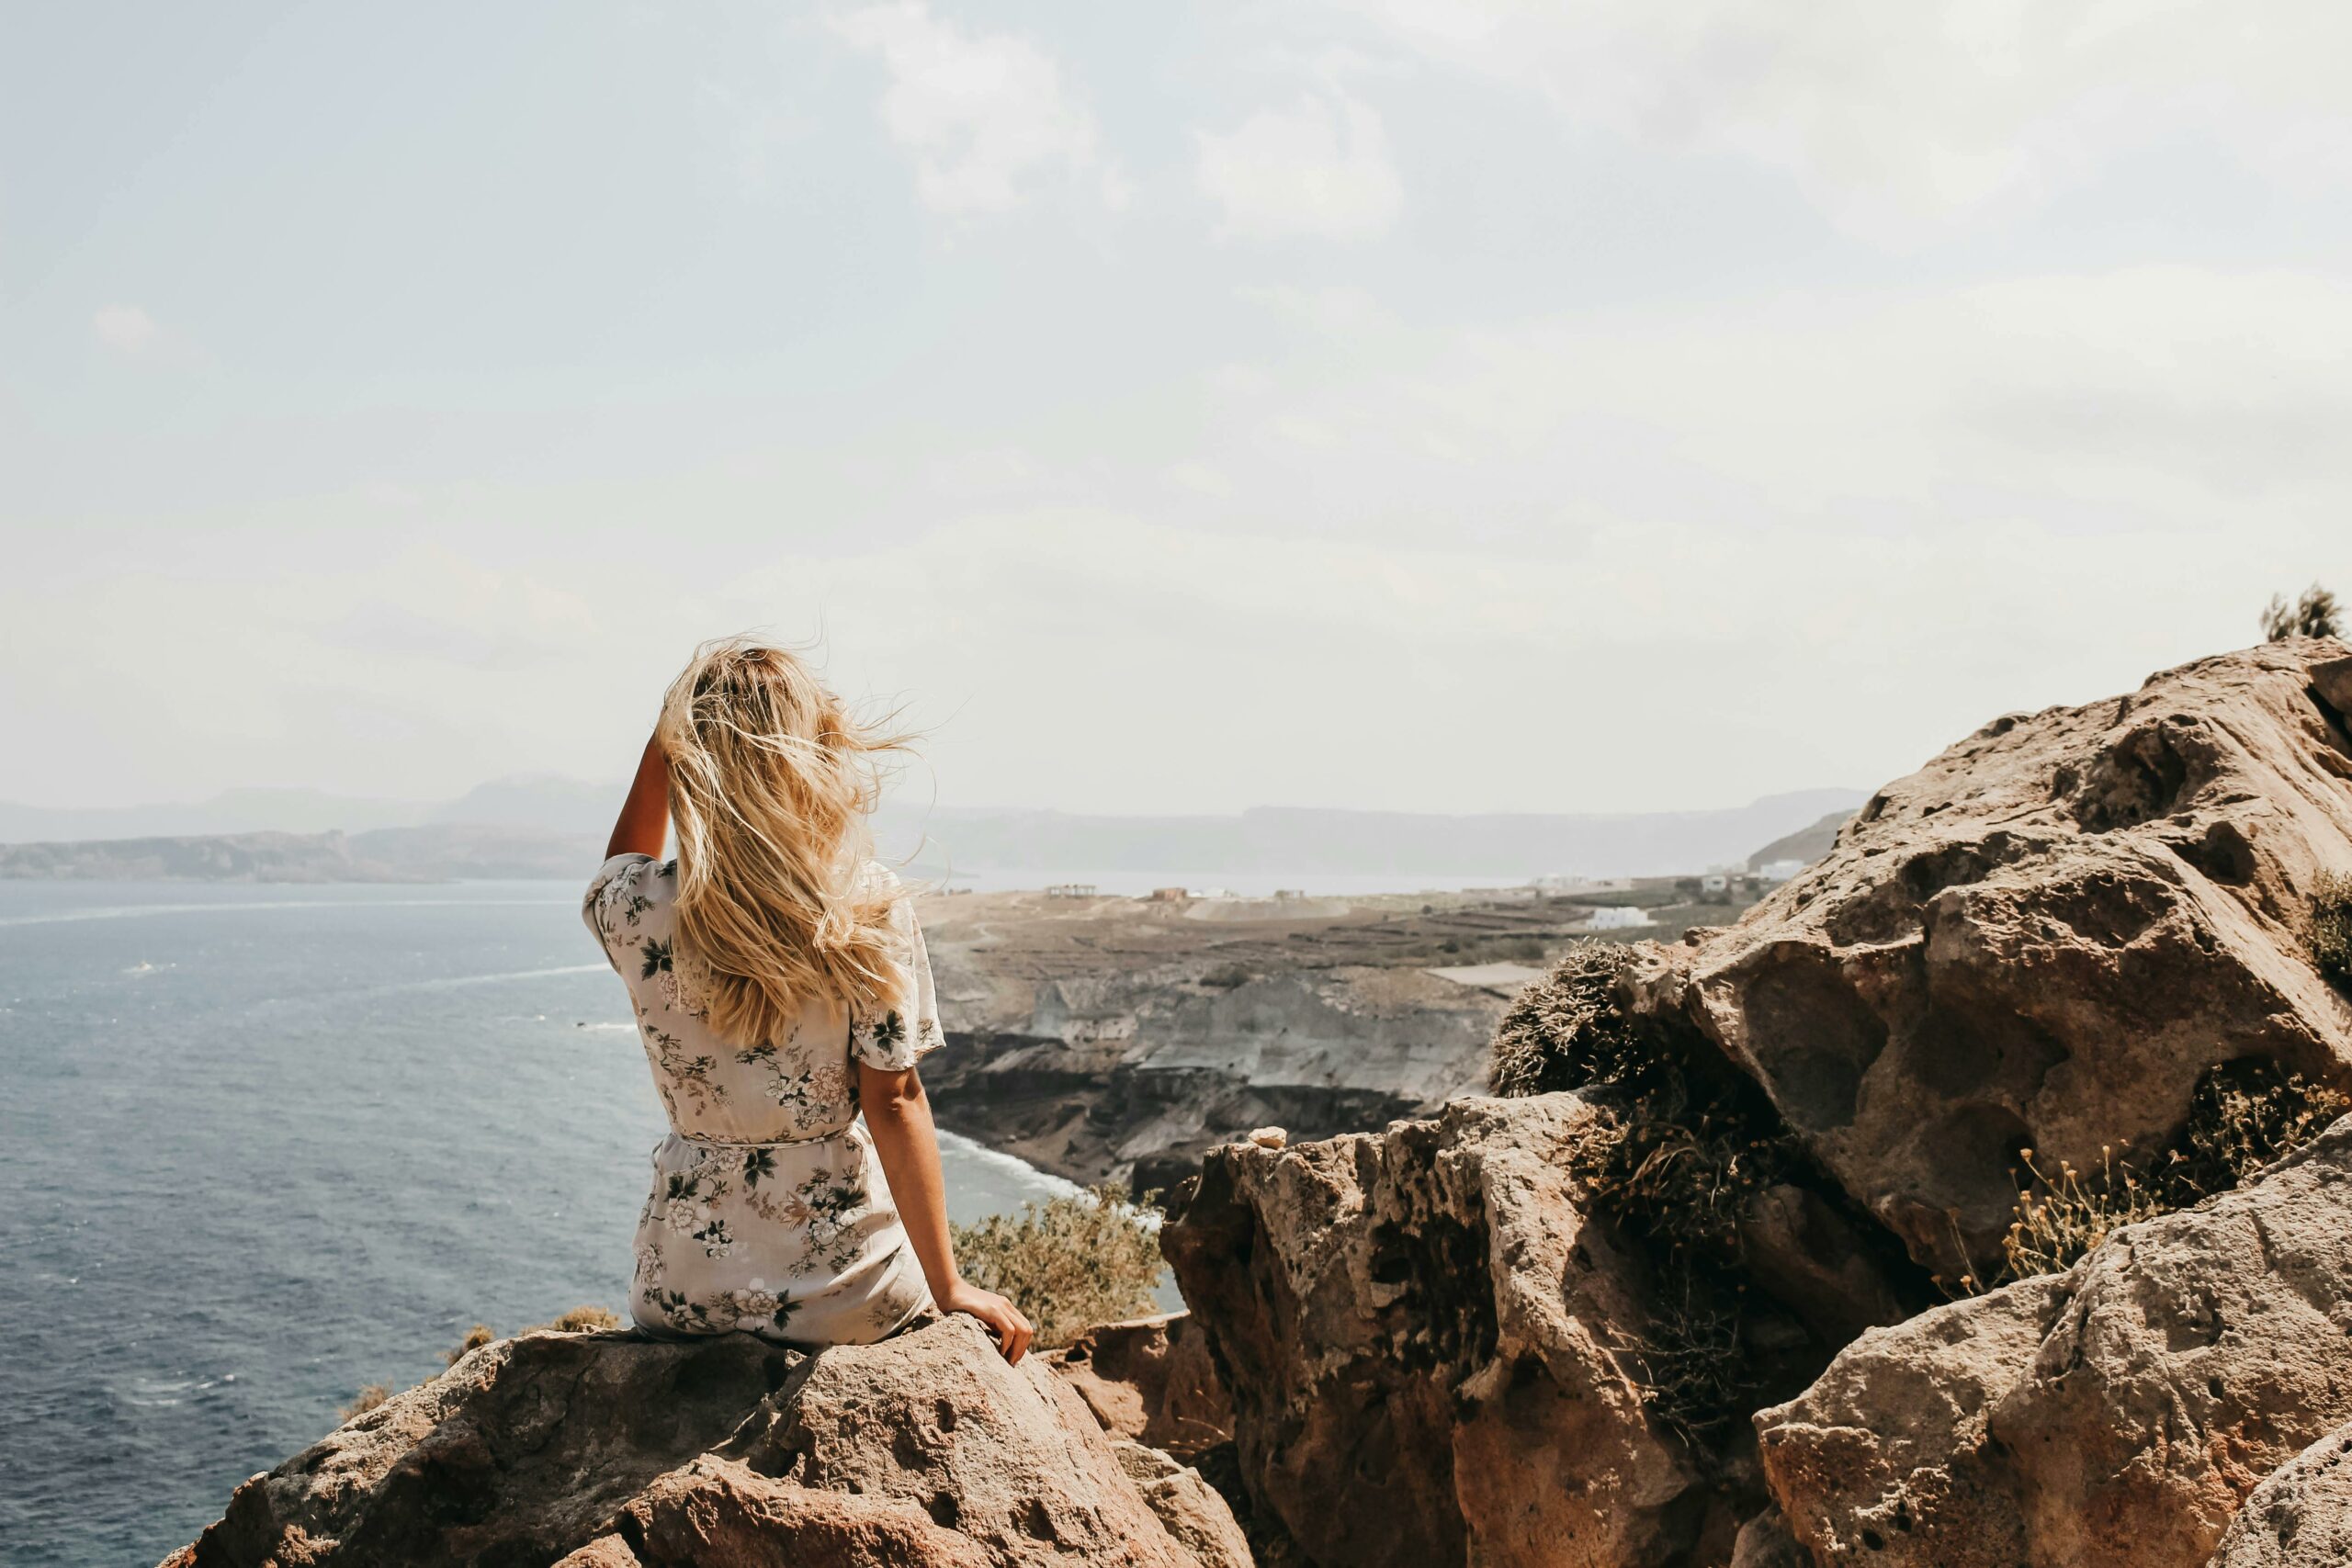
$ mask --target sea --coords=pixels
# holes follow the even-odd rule
[[[632,1230],[662,1122],[623,992],[579,919],[579,885],[531,882],[306,886],[0,881],[0,1562],[79,1568],[152,1564],[219,1517],[234,1485],[315,1441],[364,1384],[407,1386],[432,1375],[473,1324],[508,1333],[586,1303],[625,1312]],[[1011,1157],[942,1133],[951,1217],[967,1222],[1074,1189]]]

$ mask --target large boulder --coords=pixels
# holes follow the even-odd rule
[[[1883,1568],[2195,1568],[2206,1562],[2244,1500],[2267,1475],[2352,1416],[2352,1117],[2243,1188],[2185,1211],[2118,1230],[2066,1274],[2031,1280],[1864,1334],[1803,1395],[1757,1416],[1766,1478],[1793,1535],[1823,1564],[1861,1561]]]
[[[2329,1433],[2273,1473],[2251,1494],[2225,1532],[2210,1568],[2339,1568],[2352,1562],[2352,1423]]]
[[[443,1375],[353,1420],[286,1464],[239,1487],[224,1517],[171,1560],[172,1568],[329,1568],[571,1562],[573,1568],[721,1568],[727,1563],[1117,1565],[1121,1568],[1245,1568],[1250,1558],[1228,1510],[1192,1470],[1114,1445],[1073,1391],[1035,1359],[1011,1368],[974,1322],[957,1316],[876,1345],[798,1353],[738,1335],[665,1344],[626,1334],[530,1334],[476,1348]]]
[[[2314,970],[2302,940],[2321,873],[2352,868],[2352,649],[2335,639],[2297,639],[2209,659],[2154,676],[2130,696],[1997,718],[1908,776],[1883,788],[1840,832],[1829,854],[1728,927],[1646,952],[1624,982],[1624,1008],[1652,1027],[1706,1042],[1753,1077],[1816,1158],[1925,1265],[1951,1276],[1992,1259],[2011,1215],[2018,1149],[2090,1168],[2105,1145],[2153,1149],[2182,1128],[2199,1076],[2219,1064],[2256,1057],[2333,1086],[2352,1078],[2352,1006]]]
[[[1434,1119],[1285,1149],[1238,1145],[1211,1152],[1198,1183],[1162,1231],[1163,1246],[1232,1400],[1241,1472],[1258,1507],[1275,1516],[1311,1562],[1347,1568],[1435,1568],[1473,1562],[1495,1568],[1647,1568],[1684,1560],[1708,1512],[1702,1468],[1651,1416],[1621,1345],[1650,1319],[1645,1264],[1594,1219],[1568,1173],[1570,1151],[1602,1114],[1570,1094],[1514,1100],[1457,1100]]]

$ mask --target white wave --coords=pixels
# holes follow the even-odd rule
[[[944,1129],[936,1129],[936,1134],[943,1149],[953,1149],[961,1156],[1003,1170],[1044,1190],[1044,1198],[1081,1196],[1085,1190],[1068,1179],[1038,1168],[1015,1156],[990,1148],[967,1136]]]
[[[451,988],[469,986],[597,972],[610,972],[611,965],[605,962],[481,975],[434,977],[390,984],[369,988],[368,995]]]

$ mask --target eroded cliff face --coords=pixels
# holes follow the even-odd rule
[[[1484,900],[1469,894],[1156,905],[1136,899],[1055,900],[1027,894],[933,897],[922,908],[951,1047],[924,1065],[944,1123],[1076,1180],[1130,1179],[1138,1190],[1173,1187],[1211,1146],[1272,1122],[1304,1139],[1378,1126],[1482,1088],[1488,1039],[1512,989],[1581,931],[1589,910],[1566,900]]]

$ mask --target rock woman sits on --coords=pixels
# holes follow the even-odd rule
[[[639,1328],[661,1337],[741,1331],[798,1345],[872,1342],[895,1333],[932,1308],[977,1317],[1017,1362],[1034,1330],[1010,1301],[962,1280],[951,1253],[936,1137],[915,1061],[942,1043],[926,951],[905,886],[866,854],[878,757],[902,743],[861,726],[799,659],[781,649],[736,638],[704,646],[671,687],[582,910],[627,988],[671,1131],[654,1149],[652,1186],[637,1227],[630,1310]],[[677,858],[659,861],[669,823],[676,827]]]

